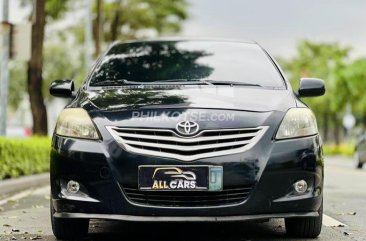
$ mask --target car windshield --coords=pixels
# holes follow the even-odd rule
[[[148,41],[144,42],[120,43],[113,46],[106,54],[94,70],[89,83],[90,86],[99,86],[122,85],[137,84],[172,83],[187,84],[191,83],[204,84],[228,84],[233,85],[238,84],[250,86],[279,88],[284,87],[284,82],[280,74],[268,56],[257,44],[236,42],[212,41]]]

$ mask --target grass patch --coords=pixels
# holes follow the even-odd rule
[[[51,145],[51,139],[47,137],[33,137],[29,138],[0,138],[0,180],[3,179],[45,172],[49,170],[49,164]]]
[[[338,145],[332,144],[327,144],[323,146],[323,150],[325,155],[338,155],[349,156],[349,157],[353,156],[355,148],[356,147],[352,144],[342,144]]]

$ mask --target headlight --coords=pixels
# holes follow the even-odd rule
[[[316,123],[316,119],[313,113],[310,109],[306,108],[291,108],[286,114],[277,132],[276,139],[283,139],[301,137],[313,135],[318,133],[317,125]]]
[[[93,123],[87,112],[81,108],[65,108],[61,113],[58,118],[56,125],[56,129],[55,131],[57,135],[80,138],[91,139],[99,139],[99,136]]]

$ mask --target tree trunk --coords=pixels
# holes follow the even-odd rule
[[[34,6],[35,16],[35,20],[32,26],[31,47],[31,58],[28,64],[28,73],[27,86],[32,114],[33,120],[33,134],[38,135],[47,135],[47,114],[43,96],[42,91],[42,86],[43,78],[42,80],[43,56],[43,43],[44,39],[45,17],[45,0],[36,0],[35,2],[36,6]]]
[[[102,0],[97,0],[97,14],[94,29],[95,49],[95,53],[96,57],[100,55],[101,50],[101,46],[103,39],[103,18],[102,14],[103,12],[102,8],[103,2]]]
[[[118,8],[115,12],[115,13],[114,17],[111,23],[111,41],[116,41],[118,36],[119,31],[119,27],[120,11]]]
[[[121,8],[122,0],[119,0],[114,3],[115,5],[115,10],[113,18],[110,25],[111,37],[111,41],[116,41],[118,37],[120,29],[120,24]]]

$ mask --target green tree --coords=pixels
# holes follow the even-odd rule
[[[351,48],[343,47],[336,43],[315,43],[308,41],[301,41],[297,47],[297,56],[288,60],[282,61],[285,69],[288,74],[295,89],[299,86],[299,79],[302,77],[317,77],[325,80],[326,88],[326,93],[324,97],[316,98],[303,99],[314,111],[318,118],[319,125],[323,132],[323,138],[325,141],[329,140],[329,132],[330,128],[333,129],[333,136],[336,143],[340,142],[341,117],[338,113],[343,110],[347,102],[341,101],[339,92],[346,91],[338,88],[337,82],[341,77],[341,73],[346,67],[349,60],[348,56]]]
[[[50,0],[35,0],[33,3],[32,23],[31,46],[31,57],[28,63],[27,85],[27,89],[29,97],[33,120],[33,133],[37,135],[47,135],[47,114],[42,91],[43,87],[43,79],[42,75],[43,69],[43,47],[46,22],[59,17],[67,8],[68,1]],[[30,2],[24,1],[25,5]]]
[[[55,0],[33,0],[35,1],[21,0],[25,6],[33,3],[33,13],[31,19],[33,23],[32,28],[32,42],[31,59],[28,64],[27,71],[26,89],[30,100],[31,108],[33,119],[33,133],[39,135],[43,135],[47,134],[47,115],[44,100],[45,93],[48,87],[44,80],[49,81],[56,78],[73,78],[79,81],[82,81],[82,72],[75,69],[79,68],[80,58],[77,64],[70,65],[74,56],[62,52],[62,48],[67,49],[64,43],[59,46],[49,45],[44,49],[45,31],[46,24],[61,18],[66,11],[74,10],[83,1]],[[179,31],[183,20],[187,18],[187,4],[186,0],[112,0],[107,1],[96,0],[96,17],[94,31],[96,53],[99,53],[101,48],[103,39],[109,42],[119,39],[125,39],[140,38],[146,36],[151,36],[151,31],[156,35],[167,33],[174,33]],[[83,38],[82,24],[78,23],[67,32],[75,34],[75,38],[80,44]],[[16,91],[19,95],[19,85],[15,84],[23,78],[17,77],[13,74],[16,81],[12,83],[13,89],[11,92]],[[13,66],[13,71],[20,71],[24,66],[17,64]],[[11,101],[14,107],[19,102],[19,98],[13,98]]]
[[[341,103],[350,103],[352,106],[353,112],[356,113],[356,117],[366,128],[366,97],[365,93],[366,87],[366,58],[361,58],[363,59],[358,59],[349,64],[349,65],[340,72],[339,78],[336,84],[337,86],[338,93],[338,101]]]
[[[180,31],[182,21],[187,18],[187,0],[116,0],[112,0],[107,2],[105,2],[102,7],[104,15],[103,18],[103,26],[107,26],[103,29],[104,34],[104,38],[108,43],[119,39],[123,40],[140,38],[145,36],[152,32],[156,35],[159,35],[165,33],[175,33]]]
[[[93,30],[95,49],[95,56],[99,56],[101,52],[101,47],[103,40],[103,0],[95,0],[97,1],[96,6],[96,16],[95,20],[93,24]]]
[[[52,81],[56,79],[65,78],[73,79],[75,81],[76,87],[84,80],[84,72],[79,70],[83,68],[82,46],[75,45],[73,42],[69,43],[61,36],[56,36],[52,33],[54,39],[50,42],[46,42],[43,51],[43,62],[44,62],[42,74],[43,79],[42,92],[45,99],[49,101],[51,97],[49,94],[49,87]],[[15,110],[18,108],[19,104],[27,92],[26,89],[27,77],[26,73],[27,65],[20,61],[12,61],[10,65],[10,71],[9,102],[10,107]],[[65,51],[65,49],[71,49],[72,47],[73,51]]]
[[[27,68],[26,64],[22,61],[11,61],[9,65],[10,71],[10,78],[9,89],[8,102],[11,109],[16,110],[18,107],[23,98],[25,93],[26,93],[26,84],[27,80],[26,69]]]

